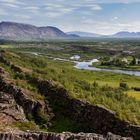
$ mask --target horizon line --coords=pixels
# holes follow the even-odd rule
[[[98,33],[94,32],[87,31],[81,30],[77,30],[63,31],[66,29],[62,29],[57,26],[45,25],[41,26],[29,23],[22,22],[10,21],[0,21],[0,24],[5,22],[6,23],[10,23],[21,24],[34,26],[38,28],[43,27],[53,27],[57,28],[65,33],[73,32],[77,32],[90,33],[88,34],[92,33],[90,34],[95,34],[103,36],[109,36],[114,35],[121,32],[136,33],[140,33],[140,31],[134,31],[122,30],[115,32],[111,34]]]

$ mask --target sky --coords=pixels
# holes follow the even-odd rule
[[[0,0],[0,21],[9,21],[23,23],[32,24],[38,26],[53,26],[57,27],[65,32],[72,31],[83,31],[96,33],[101,34],[113,34],[117,32],[121,31],[140,32],[140,0]]]

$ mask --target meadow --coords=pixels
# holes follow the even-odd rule
[[[57,57],[62,56],[59,58],[68,58],[74,54],[78,54],[80,47],[76,48],[73,47],[64,49],[64,46],[67,46],[69,44],[62,43],[58,43],[58,50],[53,49],[57,47],[56,42],[54,48],[49,47],[53,46],[51,42],[50,46],[49,43],[43,44],[37,44],[37,47],[33,46],[36,44],[12,44],[12,48],[5,46],[7,47],[2,46],[1,49],[6,51],[5,58],[12,63],[26,69],[27,70],[32,72],[31,77],[39,77],[42,79],[54,81],[56,86],[60,86],[66,88],[72,98],[77,98],[91,102],[92,104],[96,104],[101,105],[116,112],[117,117],[123,120],[129,121],[135,124],[140,124],[140,91],[134,91],[132,87],[140,87],[140,77],[117,73],[105,72],[94,71],[86,70],[79,70],[73,67],[76,65],[72,62],[67,62],[53,59],[47,57],[50,56]],[[10,74],[15,84],[22,88],[30,90],[32,92],[31,96],[40,99],[40,100],[46,98],[39,94],[36,87],[29,82],[27,78],[19,74],[15,73],[7,66],[1,63],[0,62],[0,66],[4,67]],[[86,59],[90,59],[92,53],[93,53],[92,57],[95,58],[100,56],[103,52],[98,50],[106,49],[103,47],[99,48],[95,47],[93,50],[90,45],[90,50],[85,51],[81,50],[83,53],[79,54],[82,56],[81,60]],[[68,123],[69,121],[66,117],[65,119],[61,119],[54,122],[55,127],[49,129],[56,130],[63,130],[69,126],[70,130],[74,128]],[[109,54],[112,55],[112,48],[107,47],[106,51],[103,55]],[[60,128],[58,127],[60,123],[64,123],[68,125],[64,128]],[[128,85],[126,86],[121,86],[121,83]],[[34,54],[31,52],[37,52],[39,55]],[[91,49],[94,51],[91,53]],[[62,45],[63,44],[63,47],[59,47]],[[118,53],[119,48],[116,52]],[[44,46],[49,46],[48,48]]]

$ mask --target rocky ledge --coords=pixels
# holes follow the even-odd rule
[[[41,133],[33,132],[27,133],[29,132],[12,133],[2,133],[1,131],[0,136],[0,140],[133,140],[132,138],[128,138],[122,137],[118,135],[114,135],[111,133],[109,133],[105,136],[92,133],[83,133],[75,134],[67,132],[59,133]]]

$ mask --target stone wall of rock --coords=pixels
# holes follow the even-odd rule
[[[68,133],[43,133],[39,132],[41,133],[30,132],[30,133],[21,132],[19,133],[0,133],[0,140],[134,140],[131,138],[127,138],[111,134],[112,133],[109,133],[105,136],[92,133],[83,133],[75,134],[66,132]]]
[[[14,122],[19,121],[27,121],[26,117],[22,108],[23,107],[21,107],[17,104],[16,103],[12,95],[7,93],[1,92],[0,93],[0,127],[1,129],[6,129],[5,127],[7,126],[5,125],[10,125]]]
[[[29,116],[33,116],[36,122],[36,118],[40,118],[43,116],[39,116],[43,114],[39,114],[40,110],[48,119],[48,122],[54,115],[52,111],[51,109],[50,111],[49,105],[44,101],[40,101],[32,98],[27,95],[29,94],[25,94],[27,93],[23,91],[19,88],[10,83],[9,83],[5,80],[3,75],[4,75],[6,74],[1,74],[0,79],[0,92],[2,93],[6,93],[3,95],[7,96],[6,95],[12,96],[12,97],[15,102],[16,105],[17,103],[17,106],[22,107],[23,110],[25,114],[27,119],[29,119]]]
[[[41,93],[45,95],[49,102],[56,106],[60,109],[64,116],[69,117],[77,123],[81,129],[81,131],[79,128],[79,131],[86,132],[95,132],[101,134],[107,134],[107,132],[112,132],[112,133],[124,136],[130,136],[140,139],[140,127],[138,126],[133,125],[128,122],[122,121],[116,117],[116,116],[115,112],[112,111],[105,108],[101,106],[90,104],[91,103],[80,101],[82,100],[74,99],[70,98],[68,92],[63,88],[58,88],[52,87],[52,85],[50,81],[43,81],[39,79],[34,79],[33,81],[37,86],[40,92]]]
[[[3,113],[5,115],[4,118],[6,119],[4,123],[9,123],[6,121],[11,121],[12,124],[13,121],[29,121],[26,118],[25,114],[32,113],[33,115],[36,114],[36,110],[40,109],[40,108],[45,110],[43,111],[50,111],[50,109],[49,108],[45,108],[43,104],[41,102],[34,100],[30,98],[21,90],[15,86],[11,84],[7,83],[2,75],[4,74],[4,69],[0,67],[1,72],[0,81],[0,100],[1,106],[0,104],[1,109],[0,116],[1,117],[2,117]],[[9,132],[6,130],[8,132],[0,132],[0,140],[75,140],[73,139],[80,140],[134,140],[131,138],[124,138],[120,136],[114,135],[110,133],[109,133],[105,136],[92,133],[81,133],[77,134],[69,133],[62,133],[58,134],[54,133],[48,133],[34,132],[36,133],[30,132],[21,132],[17,133],[13,132],[14,133]],[[66,95],[66,90],[62,88],[52,90],[52,86],[50,82],[44,81],[44,83],[41,81],[37,81],[40,91],[44,92],[45,96],[47,92],[48,101],[49,100],[53,99],[56,103],[57,98],[59,103],[60,102],[64,101],[63,104],[56,104],[63,108],[59,108],[62,110],[67,106],[72,107],[69,111],[65,109],[63,113],[67,113],[72,110],[74,111],[72,108],[77,106],[70,106],[73,105],[73,104],[70,99],[67,93]],[[77,104],[75,101],[79,101],[80,105],[79,107],[81,108],[82,102],[78,100],[72,100]],[[42,87],[45,87],[45,89],[41,91]],[[84,124],[81,125],[85,125],[86,122],[80,122]],[[75,111],[75,115],[78,115],[77,111],[76,113]],[[52,95],[56,93],[56,96]],[[74,112],[72,112],[72,115],[74,115]],[[46,87],[46,84],[50,84],[48,85]],[[77,117],[81,117],[79,116],[74,116]],[[50,91],[50,95],[48,94]],[[77,110],[78,111],[76,107],[75,109]],[[1,119],[0,121],[2,121],[2,119],[0,118]],[[44,86],[41,85],[43,84]],[[84,120],[84,115],[83,118]]]

